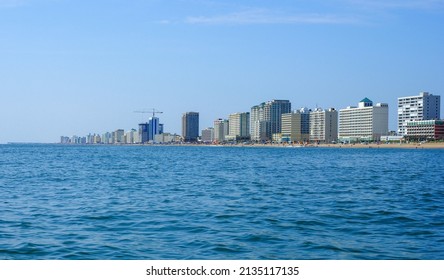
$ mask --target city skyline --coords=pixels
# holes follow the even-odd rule
[[[443,95],[442,73],[444,41],[444,1],[390,0],[386,1],[348,0],[318,1],[214,1],[169,1],[168,5],[155,1],[96,1],[0,0],[0,89],[2,109],[0,113],[0,143],[13,142],[54,142],[62,135],[86,135],[90,133],[136,128],[141,116],[133,111],[156,107],[165,113],[161,117],[165,132],[181,134],[181,113],[188,111],[200,112],[200,128],[211,127],[215,119],[237,112],[248,112],[253,104],[275,98],[291,100],[293,108],[346,108],[365,97],[389,104],[389,130],[397,130],[397,97],[412,96],[424,91],[436,95]]]
[[[440,96],[422,92],[418,96],[399,97],[396,110],[399,119],[399,124],[404,123],[410,127],[410,133],[399,133],[393,130],[389,131],[389,107],[387,103],[375,103],[366,97],[359,102],[357,106],[352,105],[339,109],[339,114],[335,108],[324,109],[319,107],[311,109],[306,107],[291,110],[291,101],[274,99],[251,107],[251,112],[239,112],[230,114],[227,118],[218,118],[213,123],[213,127],[199,128],[199,112],[187,112],[182,114],[182,135],[163,131],[163,124],[159,124],[159,119],[153,116],[149,118],[149,122],[139,124],[138,136],[134,136],[135,128],[126,132],[122,129],[102,134],[102,138],[114,140],[100,140],[100,134],[96,133],[81,137],[75,135],[71,137],[61,136],[60,143],[93,144],[115,144],[164,143],[181,141],[188,142],[197,142],[199,137],[205,143],[211,142],[220,143],[228,141],[235,142],[245,140],[255,142],[271,141],[276,142],[313,142],[332,143],[338,140],[342,142],[371,141],[378,141],[383,137],[407,137],[411,137],[414,129],[417,137],[442,139],[440,112]],[[416,121],[423,121],[434,120],[438,121],[439,128],[433,127],[436,123],[426,122],[421,124]],[[422,101],[425,97],[430,98],[430,102]],[[150,138],[148,131],[152,131]],[[158,125],[153,125],[153,120]]]

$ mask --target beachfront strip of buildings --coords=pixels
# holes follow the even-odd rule
[[[398,131],[389,132],[388,123],[389,117],[389,107],[387,103],[373,103],[370,99],[365,98],[359,102],[357,106],[350,106],[338,111],[333,108],[324,109],[320,108],[311,109],[303,108],[292,110],[290,100],[271,100],[252,107],[250,112],[243,112],[230,114],[227,119],[219,118],[214,121],[214,126],[204,129],[199,134],[199,112],[185,112],[182,117],[182,134],[178,135],[164,132],[158,118],[153,116],[148,122],[139,124],[139,130],[133,129],[126,132],[122,129],[100,135],[92,134],[85,137],[61,137],[61,143],[90,144],[130,144],[194,142],[211,143],[272,143],[341,143],[408,140],[412,141],[435,140],[444,140],[444,120],[440,120],[440,96],[430,94],[422,91],[418,96],[398,97]]]

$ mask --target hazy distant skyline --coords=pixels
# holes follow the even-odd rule
[[[211,125],[216,118],[227,118],[230,113],[250,111],[251,106],[273,99],[289,99],[294,109],[302,107],[342,108],[356,104],[365,97],[389,104],[390,130],[396,130],[397,97],[418,95],[422,91],[444,96],[443,70],[444,60],[444,0],[375,0],[319,0],[281,1],[241,0],[237,1],[193,0],[78,1],[62,0],[0,0],[0,89],[1,101],[0,142],[57,142],[61,135],[79,135],[134,128],[144,119],[133,111],[154,108],[165,113],[158,116],[168,132],[181,134],[181,113],[192,111],[200,112],[200,130]]]

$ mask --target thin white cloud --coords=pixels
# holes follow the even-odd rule
[[[291,14],[274,13],[270,11],[262,9],[255,9],[241,12],[212,16],[195,16],[186,18],[186,23],[193,24],[215,24],[213,25],[222,24],[237,25],[260,24],[345,24],[356,23],[358,20],[352,17],[333,15],[312,13],[312,14]]]
[[[335,12],[331,13],[324,12],[302,13],[276,12],[278,11],[267,9],[248,9],[238,12],[209,16],[205,15],[201,16],[190,16],[185,19],[185,23],[192,24],[223,25],[242,25],[265,24],[316,24],[320,25],[345,24],[370,24],[383,18],[397,10],[419,10],[431,12],[437,12],[444,11],[444,0],[335,0]]]
[[[348,2],[356,6],[364,8],[368,8],[388,10],[403,9],[420,9],[425,10],[444,9],[444,0],[348,0]]]

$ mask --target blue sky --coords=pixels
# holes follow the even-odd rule
[[[444,95],[444,0],[375,0],[284,0],[280,1],[250,0],[227,1],[201,0],[106,0],[91,1],[71,0],[0,0],[0,143],[11,141],[40,142],[57,142],[60,135],[82,135],[137,127],[143,116],[132,111],[153,108],[164,112],[160,117],[168,132],[181,132],[181,113],[188,111],[200,111],[201,128],[211,126],[214,119],[227,117],[229,113],[249,111],[252,106],[271,99],[290,99],[294,108],[303,107],[344,108],[366,97],[376,102],[387,102],[390,107],[390,129],[396,130],[396,97],[414,95],[424,90],[437,95]]]

